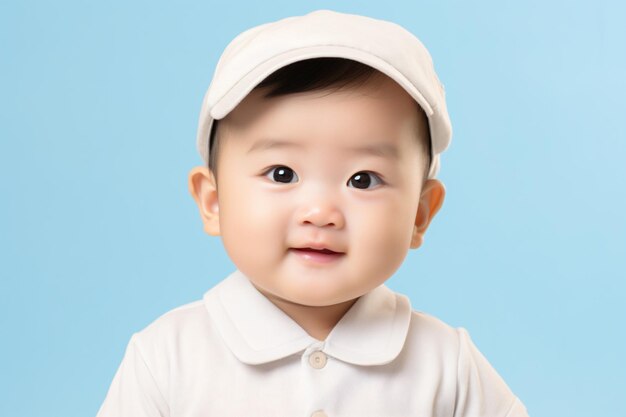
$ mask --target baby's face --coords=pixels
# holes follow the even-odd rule
[[[419,201],[424,160],[417,142],[417,105],[402,88],[386,77],[381,83],[341,92],[311,92],[263,100],[259,91],[252,92],[224,121],[227,126],[221,139],[217,174],[218,180],[219,232],[226,250],[236,267],[249,277],[255,286],[271,297],[309,306],[326,306],[354,299],[368,292],[388,279],[402,263],[409,249]],[[330,255],[305,248],[325,248],[334,252]]]

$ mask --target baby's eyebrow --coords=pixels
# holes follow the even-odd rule
[[[399,151],[397,147],[391,144],[382,143],[378,144],[366,145],[347,149],[354,153],[371,155],[385,158],[398,159],[399,157]],[[247,153],[249,154],[255,151],[282,148],[294,148],[302,150],[304,146],[297,142],[293,142],[285,140],[273,139],[264,139],[256,142],[248,149]]]

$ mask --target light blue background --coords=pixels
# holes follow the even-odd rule
[[[201,101],[221,52],[234,36],[251,26],[320,8],[367,15],[397,22],[416,34],[429,49],[446,90],[454,131],[452,145],[442,158],[440,178],[447,186],[447,201],[427,234],[424,248],[413,252],[387,285],[410,296],[414,307],[469,330],[476,344],[528,407],[531,416],[612,417],[626,416],[625,306],[626,234],[625,209],[626,10],[620,1],[371,1],[266,2],[152,1],[13,1],[0,4],[0,76],[0,303],[0,416],[93,416],[102,402],[130,336],[168,310],[199,298],[234,268],[218,240],[203,233],[197,209],[187,189],[187,172],[201,161],[195,147],[195,132]]]

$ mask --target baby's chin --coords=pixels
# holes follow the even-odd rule
[[[338,296],[335,294],[320,293],[316,294],[309,293],[307,294],[298,296],[288,295],[280,298],[291,304],[298,305],[303,307],[318,308],[337,306],[341,304],[347,304],[355,302],[360,297],[356,296]]]

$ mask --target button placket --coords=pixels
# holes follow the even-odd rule
[[[305,383],[308,388],[311,409],[309,409],[309,417],[328,417],[328,414],[324,411],[324,407],[327,401],[323,393],[327,391],[327,380],[330,376],[328,373],[320,370],[324,368],[328,362],[328,355],[324,352],[325,344],[324,340],[310,344],[303,354],[301,359],[304,373],[306,376]]]

